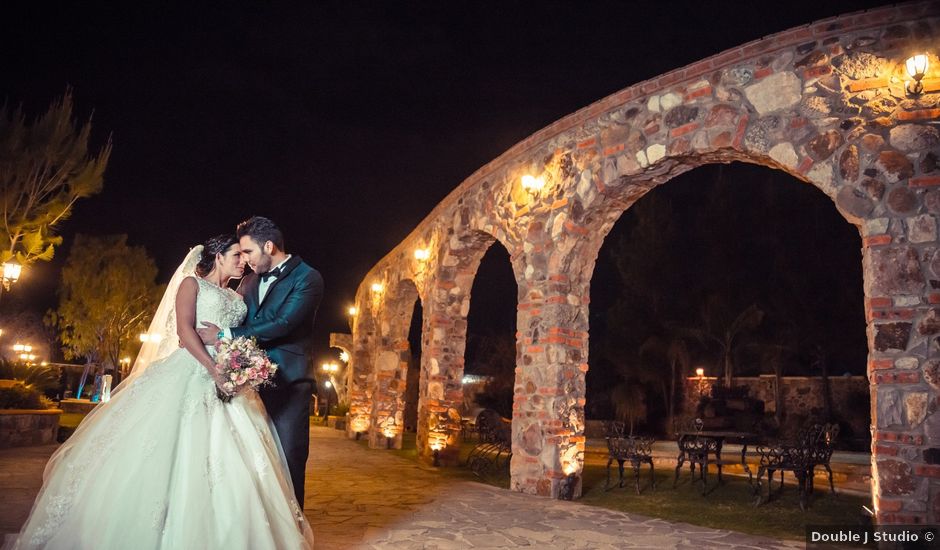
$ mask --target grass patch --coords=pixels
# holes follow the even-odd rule
[[[756,498],[746,478],[727,476],[720,486],[712,469],[709,479],[709,494],[701,495],[701,483],[691,483],[687,467],[682,470],[676,489],[672,487],[675,470],[657,469],[655,490],[649,488],[649,469],[646,465],[641,472],[641,495],[635,493],[630,465],[625,469],[625,487],[605,491],[606,471],[604,464],[587,463],[583,472],[583,493],[579,503],[673,521],[782,539],[805,540],[805,526],[810,525],[859,525],[867,521],[862,514],[862,505],[870,505],[870,498],[839,494],[834,497],[818,482],[814,494],[810,496],[806,513],[800,510],[796,485],[786,485],[781,493],[776,493],[780,474],[775,477],[772,500],[759,506],[754,505]],[[508,469],[496,475],[483,478],[477,477],[465,466],[451,468],[441,468],[436,471],[445,478],[481,482],[508,490],[510,481]],[[418,461],[414,433],[404,433],[402,449],[387,451],[403,458]],[[475,443],[471,442],[461,445],[460,463],[464,464]],[[617,482],[616,463],[611,471],[612,479]],[[364,437],[359,444],[369,446]],[[793,480],[788,472],[787,481]]]
[[[784,539],[805,540],[805,526],[810,525],[859,525],[863,522],[862,505],[870,503],[870,499],[843,494],[831,495],[826,488],[817,484],[814,494],[810,496],[806,512],[800,511],[797,486],[786,485],[782,493],[776,494],[776,480],[772,500],[759,506],[754,505],[756,498],[751,487],[745,478],[727,476],[721,485],[717,485],[717,476],[712,472],[709,481],[709,492],[705,497],[701,493],[701,482],[691,483],[687,468],[681,474],[676,488],[672,488],[674,471],[657,471],[655,491],[649,488],[648,468],[641,473],[641,494],[637,495],[633,484],[632,471],[628,466],[625,473],[626,486],[605,491],[606,471],[605,466],[588,464],[584,470],[582,503],[632,513],[708,527]],[[617,476],[615,466],[612,470],[612,479],[616,482]],[[766,495],[766,484],[761,488]]]

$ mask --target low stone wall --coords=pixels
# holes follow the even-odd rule
[[[33,410],[16,409],[0,410],[0,448],[20,447],[52,444],[56,442],[59,428],[59,418],[63,411],[59,409]]]
[[[755,377],[738,377],[734,379],[734,386],[748,386],[750,397],[764,402],[765,414],[773,416],[781,405],[786,424],[801,423],[820,416],[825,406],[822,377],[786,376],[781,378],[781,404],[777,403],[775,389],[776,378],[772,375],[762,375]],[[844,424],[845,433],[841,437],[863,439],[870,437],[870,393],[868,379],[864,376],[832,376],[829,380],[834,416]],[[684,415],[694,415],[701,394],[710,395],[712,386],[720,380],[713,377],[706,377],[701,380],[695,376],[686,379],[684,401]]]
[[[87,414],[99,404],[86,399],[62,399],[59,404],[60,409],[66,413]]]

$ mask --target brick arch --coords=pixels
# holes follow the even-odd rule
[[[467,323],[473,283],[483,256],[495,242],[505,243],[494,235],[477,229],[465,229],[452,232],[439,251],[439,260],[424,304],[423,347],[421,361],[421,379],[419,391],[418,427],[417,436],[419,455],[430,459],[432,441],[439,441],[444,447],[439,454],[439,462],[456,463],[460,440],[460,420],[459,409],[463,400],[462,389]],[[518,279],[520,275],[518,262],[513,262],[514,275]]]
[[[460,239],[474,229],[498,236],[512,255],[519,291],[516,399],[513,421],[512,489],[555,497],[571,489],[578,495],[583,454],[584,373],[588,368],[588,285],[598,242],[622,211],[650,189],[697,165],[740,160],[782,169],[820,188],[861,232],[872,394],[874,503],[878,520],[885,523],[940,522],[940,466],[934,464],[940,448],[940,414],[933,412],[940,381],[940,292],[940,250],[937,221],[940,211],[940,131],[931,123],[940,117],[937,51],[930,51],[932,68],[921,96],[905,91],[903,59],[926,44],[936,44],[940,33],[940,6],[935,2],[916,2],[839,16],[772,35],[621,90],[562,119],[522,141],[460,183],[403,242],[373,268],[374,273],[412,270],[401,258],[419,243],[436,242],[421,284],[427,300],[423,369],[445,374],[434,394],[445,397],[460,387],[448,377],[459,361],[448,347],[458,326],[461,296],[451,296],[458,272],[467,279],[459,250],[478,251],[479,244],[463,247]],[[542,177],[546,186],[530,194],[519,181],[525,174]],[[446,400],[425,400],[424,414],[447,415]],[[420,454],[429,456],[429,436],[419,440]]]

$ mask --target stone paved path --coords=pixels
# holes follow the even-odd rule
[[[440,476],[433,470],[388,453],[372,451],[344,438],[337,430],[315,427],[311,434],[311,458],[308,465],[306,513],[315,531],[317,550],[334,550],[384,548],[417,549],[494,549],[498,548],[579,549],[754,549],[803,548],[800,542],[782,542],[743,534],[663,521],[569,502],[557,501],[506,491],[478,483],[454,480]],[[0,450],[0,533],[15,532],[23,522],[40,484],[43,465],[54,447]]]
[[[425,549],[509,548],[572,549],[668,548],[701,550],[708,548],[803,548],[800,542],[781,542],[748,535],[668,522],[569,502],[558,501],[502,490],[482,484],[445,478],[408,460],[386,453],[368,450],[353,442],[343,439],[339,431],[314,427],[311,440],[311,457],[308,468],[306,513],[314,527],[318,549],[377,548]]]

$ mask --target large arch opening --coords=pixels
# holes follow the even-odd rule
[[[515,380],[516,347],[517,287],[508,251],[498,242],[494,242],[483,256],[472,285],[470,305],[467,320],[466,345],[464,353],[464,416],[473,420],[480,409],[493,409],[506,419],[512,418],[513,392]]]
[[[828,197],[785,172],[751,164],[709,164],[680,175],[642,197],[621,214],[601,246],[591,283],[591,367],[586,376],[586,416],[589,420],[620,419],[638,433],[670,438],[676,422],[702,417],[708,428],[755,432],[765,437],[789,439],[810,422],[837,422],[841,427],[837,448],[866,452],[870,447],[870,397],[866,374],[868,353],[859,231],[842,217]]]
[[[420,369],[422,349],[423,308],[420,299],[416,299],[413,304],[407,339],[409,346],[406,386],[404,398],[404,412],[403,427],[406,432],[414,434],[417,430],[417,422],[420,380]]]

